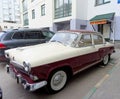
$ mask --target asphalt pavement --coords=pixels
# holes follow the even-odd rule
[[[117,61],[113,69],[108,72],[93,88],[88,92],[84,98],[85,99],[120,99],[120,42],[116,42],[115,44],[116,50],[116,55]]]

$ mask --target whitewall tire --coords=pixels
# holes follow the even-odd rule
[[[102,64],[105,65],[107,65],[110,59],[110,55],[106,55],[106,57],[105,55],[102,61]]]
[[[58,92],[64,88],[67,82],[68,78],[67,73],[63,70],[58,70],[54,72],[53,72],[50,77],[48,83],[47,88],[49,93],[54,93]]]

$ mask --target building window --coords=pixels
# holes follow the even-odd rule
[[[27,0],[23,0],[22,3],[23,8],[23,12],[27,11]]]
[[[87,26],[85,25],[80,25],[80,29],[86,29]]]
[[[35,9],[33,9],[32,12],[32,19],[35,19]]]
[[[23,25],[25,26],[29,24],[28,15],[28,13],[24,13],[26,14],[23,14]]]
[[[3,27],[6,29],[9,27],[5,26]]]
[[[95,5],[96,6],[108,3],[110,3],[110,0],[96,0]]]
[[[45,4],[41,5],[41,16],[44,16],[45,14]]]
[[[64,17],[71,16],[72,6],[72,0],[54,0],[55,4],[55,17],[54,15],[55,19]]]

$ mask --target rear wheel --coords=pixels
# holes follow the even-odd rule
[[[58,71],[54,71],[49,78],[48,82],[47,89],[49,93],[56,93],[63,89],[65,86],[67,82],[68,78],[66,71],[62,70],[56,70]]]
[[[105,55],[102,61],[102,64],[105,65],[107,65],[110,59],[110,55],[106,55],[106,57]]]

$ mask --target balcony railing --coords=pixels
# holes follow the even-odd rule
[[[72,10],[71,5],[66,5],[68,6],[65,6],[58,8],[55,9],[55,14],[54,18],[56,19],[66,17],[71,16]]]

